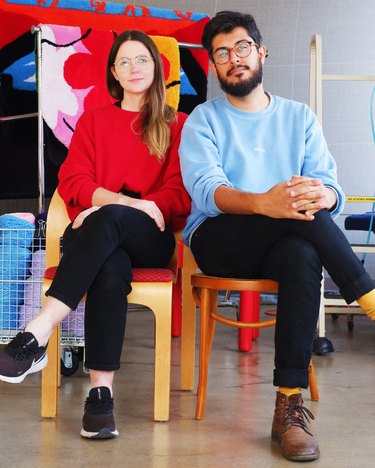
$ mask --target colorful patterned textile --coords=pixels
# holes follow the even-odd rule
[[[42,114],[45,122],[59,141],[68,147],[77,122],[83,111],[90,108],[105,105],[113,101],[107,90],[105,73],[108,53],[113,42],[115,33],[111,31],[95,30],[69,26],[51,25],[40,25],[41,32],[42,56],[41,69],[42,79],[41,100]],[[179,80],[180,68],[178,44],[174,38],[159,36],[151,36],[162,54],[167,90],[167,102],[174,107],[178,108],[179,96]]]
[[[203,29],[209,18],[206,14],[156,8],[91,0],[0,0],[0,16],[1,20],[0,39],[0,115],[6,116],[37,112],[37,104],[34,42],[35,38],[30,28],[40,23],[76,26],[82,30],[113,30],[120,32],[126,29],[140,29],[149,34],[174,37],[178,42],[183,42],[200,44]],[[0,124],[1,163],[0,180],[0,198],[25,198],[37,196],[37,120],[31,118],[23,121],[14,121]],[[204,50],[180,48],[181,69],[179,110],[189,113],[198,104],[206,99],[208,66],[208,56]],[[50,195],[56,187],[56,174],[64,156],[64,146],[59,140],[55,140],[46,127],[45,156],[46,194]]]

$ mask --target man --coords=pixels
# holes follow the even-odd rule
[[[217,14],[205,27],[202,42],[211,59],[211,70],[217,77],[225,95],[211,100],[197,107],[185,122],[180,148],[180,157],[184,183],[192,198],[192,209],[184,234],[184,241],[190,245],[198,265],[205,274],[224,277],[269,278],[279,282],[275,344],[274,385],[278,387],[271,437],[281,444],[282,454],[288,459],[302,461],[319,458],[319,447],[307,425],[312,415],[303,405],[301,389],[308,387],[308,367],[312,352],[312,344],[319,312],[322,265],[326,268],[348,303],[357,300],[370,317],[375,319],[375,285],[353,252],[344,235],[331,218],[343,211],[344,194],[336,179],[336,165],[329,151],[316,117],[306,105],[272,95],[263,91],[262,70],[268,53],[253,16],[225,10]]]

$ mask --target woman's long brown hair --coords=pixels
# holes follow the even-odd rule
[[[138,30],[127,30],[116,37],[109,54],[107,64],[107,87],[109,92],[112,97],[121,101],[123,97],[124,90],[114,77],[112,71],[117,54],[120,47],[125,41],[137,41],[142,43],[148,50],[154,61],[154,79],[147,93],[146,99],[134,124],[133,129],[138,128],[135,132],[140,134],[141,139],[147,146],[151,154],[155,156],[159,161],[163,160],[166,152],[170,144],[171,133],[169,124],[176,119],[176,113],[175,109],[166,103],[166,91],[163,68],[162,58],[156,45],[148,35]]]

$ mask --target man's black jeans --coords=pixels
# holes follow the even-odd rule
[[[308,367],[312,353],[312,344],[319,314],[322,267],[323,265],[339,288],[342,295],[349,304],[375,287],[374,283],[353,251],[345,236],[332,219],[327,209],[317,212],[313,221],[304,221],[285,219],[275,219],[260,215],[233,215],[225,214],[206,219],[194,232],[191,239],[191,248],[200,269],[206,274],[215,276],[245,278],[265,278],[279,281],[279,287],[275,336],[275,358],[274,385],[279,386],[308,388]]]

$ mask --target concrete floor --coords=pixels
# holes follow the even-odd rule
[[[249,353],[238,353],[236,331],[219,324],[216,332],[211,361],[208,395],[205,419],[199,422],[194,419],[196,394],[179,390],[179,363],[180,343],[178,338],[173,338],[170,421],[166,423],[153,423],[153,348],[152,313],[143,310],[129,312],[122,368],[118,373],[114,388],[116,421],[120,436],[111,440],[93,441],[82,439],[79,434],[84,401],[89,387],[88,377],[81,369],[71,377],[62,377],[59,414],[55,420],[42,420],[40,416],[40,374],[32,374],[21,384],[13,385],[0,382],[0,467],[127,467],[158,468],[187,467],[290,467],[297,464],[283,460],[277,445],[270,443],[270,431],[276,390],[272,387],[273,354],[273,329],[261,330],[261,336]],[[375,386],[375,325],[364,316],[355,316],[353,333],[348,331],[346,317],[341,315],[336,322],[327,315],[327,335],[333,343],[336,352],[328,355],[315,357],[314,361],[320,392],[320,402],[311,402],[308,391],[304,392],[305,404],[317,416],[312,429],[320,442],[321,458],[309,465],[324,468],[374,467],[375,419],[374,390]]]

